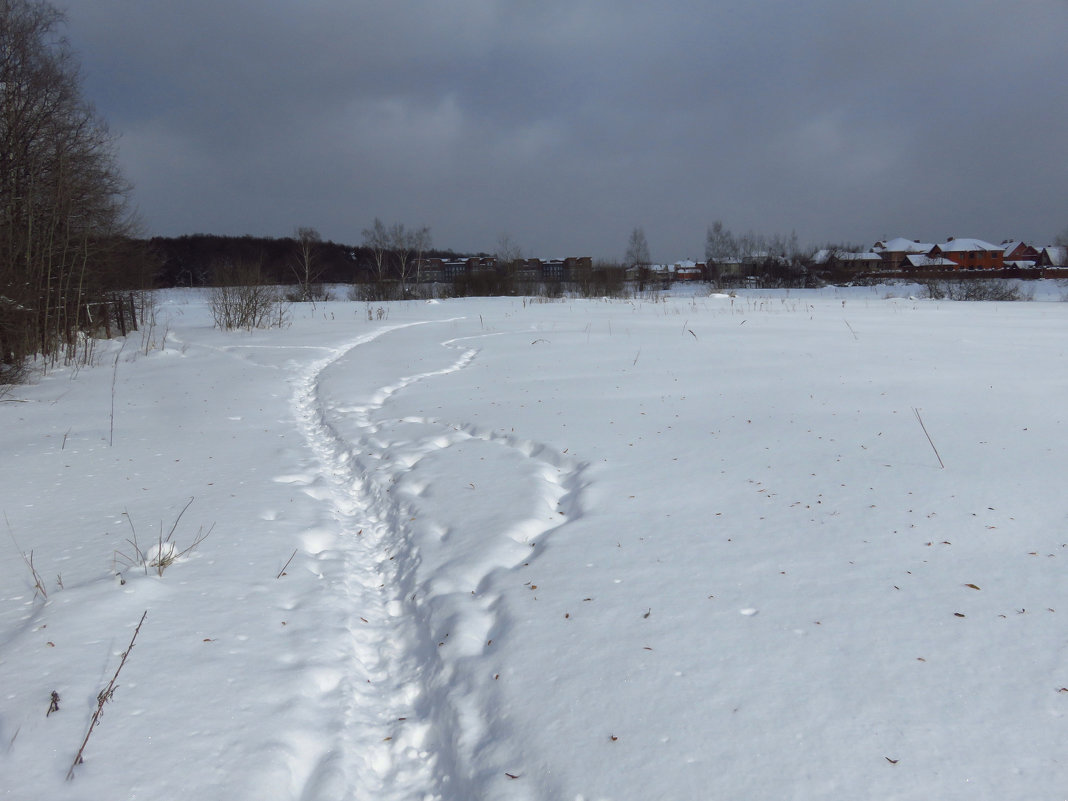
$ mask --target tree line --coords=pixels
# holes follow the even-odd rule
[[[63,15],[50,4],[25,0],[0,0],[0,372],[17,371],[29,357],[38,356],[50,362],[77,360],[84,333],[109,333],[136,324],[126,290],[140,282],[143,263],[131,235],[133,225],[126,204],[128,187],[117,168],[113,140],[104,122],[81,96],[78,69],[69,46],[60,33]]]
[[[291,285],[311,291],[319,284],[393,282],[412,281],[416,251],[371,244],[352,245],[322,239],[317,230],[309,227],[300,227],[289,237],[230,236],[209,234],[197,234],[174,237],[154,237],[141,241],[158,287],[207,287],[228,283],[236,267],[252,267],[262,282],[277,285]],[[450,250],[427,248],[418,252],[421,258],[457,259],[460,255]]]

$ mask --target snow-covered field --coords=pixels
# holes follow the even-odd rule
[[[292,801],[782,799],[1063,799],[1068,797],[1068,503],[1065,491],[1068,311],[1054,287],[1035,302],[990,304],[909,300],[907,289],[879,288],[617,301],[466,300],[375,305],[336,302],[294,307],[291,327],[248,334],[213,331],[203,295],[164,293],[153,332],[100,346],[97,367],[51,373],[0,402],[0,513],[0,797],[23,800],[99,799]],[[148,612],[70,782],[65,777],[144,612]],[[137,564],[167,539],[180,551],[201,542],[164,569]],[[29,554],[47,597],[35,592]]]

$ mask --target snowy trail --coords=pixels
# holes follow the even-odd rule
[[[331,750],[310,756],[296,742],[292,748],[292,770],[304,801],[335,798],[432,798],[434,757],[425,749],[426,726],[413,709],[419,687],[415,667],[405,656],[416,639],[413,625],[403,615],[395,594],[396,566],[385,553],[389,530],[375,518],[353,450],[353,444],[339,437],[326,420],[318,386],[322,372],[349,352],[397,328],[387,327],[355,340],[308,365],[296,383],[294,409],[298,425],[318,464],[309,475],[281,476],[278,481],[306,484],[305,492],[328,507],[323,524],[304,532],[304,550],[316,559],[321,576],[330,579],[334,603],[343,611],[333,634],[338,643],[325,651],[322,665],[304,665],[319,680],[313,684],[325,713],[339,718]]]
[[[923,302],[883,297],[896,288],[855,288],[646,303],[489,299],[391,304],[376,321],[351,302],[298,308],[288,329],[227,334],[214,329],[202,294],[182,293],[165,350],[102,343],[99,367],[43,375],[0,405],[0,442],[7,457],[0,525],[17,540],[0,549],[0,798],[21,801],[105,799],[523,801],[677,798],[872,798],[887,799],[1062,798],[1068,778],[1061,744],[1068,733],[1064,475],[1066,302],[1054,283],[1047,301],[1017,304]],[[108,682],[146,609],[149,613],[73,781],[64,780]],[[179,548],[209,529],[212,535],[160,574],[135,560],[172,527]],[[919,412],[946,465],[941,468],[913,409]]]
[[[304,533],[304,550],[315,559],[338,611],[333,643],[301,666],[310,677],[312,705],[337,722],[329,749],[309,745],[315,738],[294,734],[284,747],[296,796],[306,801],[346,798],[453,800],[487,797],[495,783],[506,779],[508,763],[475,756],[506,733],[486,706],[493,697],[492,643],[506,634],[508,622],[492,583],[493,572],[528,564],[538,543],[550,532],[578,514],[581,466],[535,442],[429,416],[388,417],[384,409],[404,389],[468,368],[479,352],[456,339],[434,344],[459,353],[443,368],[400,378],[374,390],[362,403],[340,402],[326,385],[353,371],[364,346],[381,347],[373,341],[427,324],[419,322],[383,328],[338,348],[307,366],[298,377],[293,405],[299,428],[317,463],[314,471],[275,479],[298,486],[324,506],[323,522]],[[455,475],[463,490],[429,484],[421,475]],[[455,505],[456,494],[479,492],[477,507]]]

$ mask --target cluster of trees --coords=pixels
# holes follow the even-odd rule
[[[294,236],[277,238],[245,236],[239,237],[199,234],[176,237],[156,237],[146,240],[145,244],[158,285],[165,286],[204,287],[230,283],[234,271],[247,272],[247,268],[253,268],[264,283],[277,284],[297,283],[299,290],[319,282],[338,282],[351,280],[353,271],[353,250],[348,246],[322,240],[314,228],[299,228]]]
[[[812,253],[801,250],[796,233],[787,236],[758,234],[752,231],[736,236],[718,220],[707,229],[705,251],[705,274],[701,277],[718,285],[731,282],[732,276],[726,274],[727,267],[733,269],[744,264],[746,277],[755,276],[764,284],[782,286],[804,286],[809,279],[805,265]],[[622,266],[634,276],[640,292],[652,278],[649,245],[643,229],[635,226],[629,237]]]
[[[430,229],[425,226],[409,230],[403,223],[396,223],[387,227],[377,216],[370,227],[363,230],[364,245],[371,250],[374,282],[379,285],[383,285],[392,277],[399,281],[401,297],[406,296],[409,285],[417,278],[416,271],[431,247]]]
[[[143,262],[131,237],[131,223],[126,204],[128,188],[116,166],[112,139],[105,125],[81,96],[78,68],[67,43],[60,34],[63,15],[49,3],[30,0],[0,0],[0,371],[13,371],[37,354],[51,360],[78,358],[80,334],[136,325],[125,290],[138,286]]]
[[[747,269],[747,274],[756,276],[767,284],[786,286],[804,286],[807,280],[804,264],[812,253],[802,251],[795,231],[787,236],[762,234],[751,231],[737,236],[717,220],[707,229],[705,256],[711,279],[719,283],[723,277],[723,268],[728,265],[745,264]]]
[[[407,229],[402,223],[387,227],[377,218],[372,227],[364,230],[364,244],[356,246],[325,240],[314,227],[298,227],[292,236],[278,238],[245,236],[239,237],[199,234],[176,237],[154,237],[144,242],[158,286],[209,287],[226,285],[255,276],[262,284],[293,285],[289,298],[294,301],[313,301],[323,297],[322,285],[328,283],[360,283],[368,299],[403,298],[416,278],[417,266],[421,260],[432,257],[454,259],[458,255],[451,251],[431,249],[430,228]]]

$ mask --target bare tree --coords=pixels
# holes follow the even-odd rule
[[[626,267],[637,268],[648,267],[651,262],[649,249],[645,234],[641,227],[635,227],[632,231],[628,240],[628,244],[624,260]]]
[[[395,223],[388,228],[388,245],[394,256],[397,268],[396,273],[401,279],[402,289],[407,278],[408,261],[411,247],[410,239],[403,223]]]
[[[707,229],[705,252],[706,263],[711,268],[737,259],[739,247],[735,238],[729,229],[725,228],[721,221],[717,220]]]
[[[295,232],[295,236],[297,247],[296,262],[292,268],[298,282],[298,294],[296,299],[305,302],[315,300],[322,293],[317,293],[314,286],[318,281],[322,271],[317,262],[318,250],[322,242],[321,235],[314,227],[298,227]]]
[[[420,257],[423,250],[429,247],[430,237],[429,228],[425,226],[419,229],[413,230],[407,229],[403,223],[394,223],[388,230],[388,244],[397,261],[397,273],[400,279],[402,296],[407,295],[407,285],[411,281],[414,265],[411,259],[413,252]]]
[[[649,270],[651,259],[648,244],[643,229],[636,226],[632,231],[629,238],[626,252],[624,258],[624,268],[636,270],[639,291],[644,291],[646,282],[649,276]]]
[[[1068,248],[1068,226],[1062,232],[1055,237],[1053,244],[1058,247]]]
[[[416,281],[421,282],[422,278],[423,254],[430,249],[432,241],[429,227],[424,225],[413,233],[412,246],[416,256]]]
[[[734,263],[738,257],[738,244],[730,230],[725,228],[721,221],[717,220],[707,229],[705,252],[706,265],[711,277],[715,284],[719,287],[722,277],[723,265],[727,263]]]
[[[67,41],[58,34],[64,20],[62,13],[44,0],[0,0],[0,365],[19,366],[28,355],[41,353],[51,362],[76,359],[80,332],[110,332],[111,311],[109,293],[128,279],[117,269],[114,254],[128,239],[131,223],[125,204],[128,188],[116,168],[112,137],[94,111],[81,97],[79,71]]]
[[[365,246],[371,249],[373,254],[375,279],[378,283],[382,283],[386,277],[386,254],[390,245],[390,233],[380,219],[376,217],[371,227],[364,229],[362,233]]]
[[[498,239],[495,255],[499,265],[506,269],[512,269],[522,258],[522,253],[520,248],[508,233],[502,233]]]

